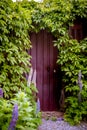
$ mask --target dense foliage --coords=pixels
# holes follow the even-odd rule
[[[40,122],[40,117],[39,113],[36,113],[37,107],[36,109],[36,104],[35,99],[32,94],[36,92],[36,89],[34,85],[32,83],[30,87],[28,86],[27,85],[27,81],[25,75],[27,73],[29,73],[30,63],[30,57],[28,53],[27,54],[27,50],[29,50],[31,46],[29,38],[29,31],[31,27],[32,20],[31,19],[31,14],[30,10],[25,9],[21,7],[20,3],[14,3],[10,0],[1,0],[0,3],[0,88],[4,89],[3,90],[4,98],[0,98],[0,129],[6,130],[11,128],[13,124],[14,127],[14,120],[13,118],[15,117],[14,113],[12,116],[13,107],[14,109],[14,104],[17,103],[18,107],[18,119],[15,127],[17,127],[15,129],[21,130],[28,129],[33,130],[35,129],[36,130]],[[10,124],[12,118],[13,119],[13,122],[11,123]]]
[[[0,98],[0,129],[3,130],[7,130],[9,127],[11,120],[12,116],[14,117],[12,118],[15,118],[14,115],[12,115],[12,111],[13,111],[14,104],[17,104],[18,106],[18,113],[17,110],[15,114],[19,113],[18,114],[18,119],[16,123],[15,129],[18,130],[36,130],[41,121],[40,118],[40,113],[37,113],[36,108],[36,104],[34,100],[34,95],[33,97],[32,91],[36,91],[35,90],[33,83],[30,87],[32,89],[27,88],[26,91],[26,92],[19,91],[18,94],[16,94],[15,98],[10,100],[5,100],[4,98]],[[14,119],[12,120],[14,121]],[[16,122],[12,122],[14,123]]]
[[[26,50],[30,48],[30,43],[28,34],[28,30],[30,27],[31,20],[30,17],[30,12],[22,9],[20,5],[16,4],[13,4],[10,0],[6,1],[7,0],[1,0],[0,3],[0,87],[3,88],[5,98],[9,98],[13,96],[16,91],[17,93],[19,89],[24,89],[26,86],[26,80],[23,75],[25,73],[30,70],[29,69],[27,66],[29,66],[29,60],[30,58],[26,51]]]
[[[20,89],[24,90],[25,89],[27,85],[26,80],[23,75],[27,72],[28,72],[29,68],[26,66],[29,66],[29,60],[30,58],[27,53],[26,50],[30,48],[30,44],[29,37],[28,35],[29,31],[36,31],[36,32],[42,29],[46,29],[53,34],[56,38],[57,39],[54,44],[58,49],[59,50],[58,59],[57,63],[60,64],[62,73],[63,73],[63,81],[65,86],[65,90],[68,94],[66,100],[66,105],[65,120],[73,124],[79,123],[82,120],[86,119],[87,109],[87,85],[86,81],[87,77],[87,61],[86,57],[87,53],[87,40],[86,38],[82,39],[84,40],[78,41],[69,36],[69,26],[73,26],[73,23],[75,19],[79,18],[80,20],[83,19],[87,20],[87,2],[83,0],[46,0],[42,3],[38,3],[33,1],[29,2],[27,0],[23,0],[23,2],[18,2],[14,3],[10,0],[6,1],[7,0],[1,0],[0,3],[0,34],[1,32],[0,39],[0,87],[3,88],[4,93],[4,97],[9,99],[11,97]],[[78,75],[81,70],[82,76],[82,85],[83,87],[81,92],[80,88],[77,82],[78,80]],[[81,101],[79,101],[78,96],[80,92],[81,97]]]
[[[87,7],[87,2],[86,2],[83,0],[67,0],[69,1],[61,0],[44,0],[43,4],[40,4],[36,6],[34,11],[33,9],[32,18],[34,27],[33,28],[36,32],[42,29],[46,29],[52,33],[57,39],[54,44],[58,49],[59,50],[58,59],[57,63],[60,64],[62,73],[63,73],[63,78],[65,93],[67,93],[66,103],[65,120],[71,123],[72,124],[80,123],[81,120],[85,120],[86,119],[87,109],[87,95],[86,97],[87,89],[87,84],[86,80],[87,76],[87,69],[86,65],[87,61],[86,55],[87,55],[86,51],[87,45],[86,46],[87,40],[87,39],[83,39],[82,41],[77,41],[76,39],[72,39],[72,38],[69,34],[69,26],[73,26],[74,20],[76,19],[83,20],[83,19],[87,20],[87,13],[86,15]],[[81,70],[82,76],[81,81],[83,86],[82,91],[80,91],[80,87],[78,83],[78,75]],[[80,102],[78,97],[79,93],[81,97],[81,102]]]

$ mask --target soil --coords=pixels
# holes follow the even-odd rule
[[[47,120],[48,119],[55,118],[55,119],[59,118],[63,118],[64,113],[63,112],[51,111],[45,111],[47,112],[42,112],[42,119],[46,119]]]

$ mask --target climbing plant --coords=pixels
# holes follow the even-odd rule
[[[30,11],[26,10],[25,10],[18,4],[14,3],[10,0],[6,1],[7,0],[1,0],[0,3],[0,87],[3,88],[4,93],[4,97],[8,99],[12,97],[16,91],[17,93],[19,89],[24,89],[27,84],[26,83],[26,78],[24,77],[24,73],[27,73],[29,70],[28,65],[29,67],[29,61],[30,57],[26,51],[26,50],[30,48],[31,45],[30,44],[29,38],[28,31],[30,27],[31,21]]]
[[[58,49],[59,51],[57,63],[61,65],[61,70],[63,73],[63,81],[65,85],[64,90],[65,88],[65,93],[68,93],[67,97],[65,102],[66,102],[65,116],[64,116],[66,121],[70,122],[72,124],[80,123],[80,121],[85,119],[87,114],[86,112],[87,108],[85,104],[86,104],[87,97],[86,94],[87,90],[86,85],[87,87],[86,78],[86,74],[87,70],[86,65],[87,62],[86,57],[86,39],[85,39],[81,41],[77,41],[76,39],[72,39],[72,38],[69,34],[69,26],[73,26],[74,20],[78,18],[82,19],[85,18],[86,20],[87,16],[86,13],[87,7],[87,3],[83,0],[72,0],[67,1],[63,0],[44,0],[43,4],[39,4],[35,9],[32,14],[32,19],[34,27],[32,28],[36,31],[38,31],[42,29],[48,29],[57,39],[54,44]],[[81,76],[82,76],[80,80],[82,80],[82,91],[80,91],[80,87],[78,83],[78,75],[81,70]],[[81,96],[81,101],[79,101],[78,94],[79,96],[79,92]]]
[[[30,10],[22,8],[21,3],[19,2],[14,3],[10,0],[1,0],[0,3],[0,129],[8,130],[13,129],[23,130],[26,129],[36,130],[41,121],[40,118],[40,114],[37,107],[35,99],[33,93],[36,93],[36,89],[34,85],[35,84],[30,84],[30,86],[27,85],[26,74],[29,73],[30,63],[30,57],[28,53],[27,53],[30,48],[31,48],[31,44],[29,38],[29,29],[30,31],[32,25],[31,12]]]
[[[54,44],[58,49],[59,51],[57,63],[60,64],[62,73],[63,73],[63,78],[65,93],[67,92],[68,94],[66,99],[65,120],[70,122],[72,124],[78,123],[82,120],[86,118],[87,110],[87,98],[86,94],[87,90],[87,85],[86,81],[87,77],[86,71],[87,73],[87,61],[86,56],[87,54],[86,49],[87,51],[86,43],[87,45],[87,40],[86,38],[80,41],[78,41],[69,36],[69,26],[73,26],[74,20],[78,18],[83,19],[83,18],[87,19],[87,3],[83,0],[45,0],[41,3],[39,3],[32,1],[30,2],[26,0],[21,1],[23,2],[18,2],[14,3],[10,0],[6,1],[7,0],[1,0],[0,3],[0,34],[1,32],[0,39],[0,53],[1,57],[0,58],[0,87],[2,87],[4,91],[4,96],[7,98],[12,97],[14,93],[18,91],[20,89],[24,89],[26,86],[26,80],[23,75],[28,71],[29,61],[30,58],[27,53],[26,50],[30,48],[29,33],[29,32],[33,31],[37,32],[41,30],[42,29],[46,29],[50,32],[56,37],[56,42],[55,40]],[[78,75],[81,70],[82,90],[80,93],[80,88],[78,84]],[[81,96],[81,101],[79,101],[78,97],[79,91]]]

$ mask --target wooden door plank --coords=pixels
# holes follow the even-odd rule
[[[50,88],[49,87],[50,99],[50,110],[53,110],[54,108],[54,91],[53,78],[53,45],[52,40],[53,40],[51,35],[49,33],[49,44],[48,42],[49,46],[49,50],[50,50],[49,54],[50,58],[49,56],[50,64],[49,62],[50,70],[50,82],[49,86]]]
[[[48,46],[48,42],[47,44],[48,36],[47,38],[48,33],[46,31],[42,32],[44,33],[44,54],[42,55],[44,55],[43,59],[44,63],[44,67],[43,70],[44,68],[43,75],[43,96],[44,94],[43,98],[44,100],[43,101],[44,111],[49,110],[49,88],[48,90],[49,86],[49,57]]]
[[[54,59],[53,64],[54,71],[53,69],[54,73],[53,76],[54,84],[53,82],[54,86],[54,106],[55,110],[58,110],[59,104],[59,99],[60,95],[61,87],[60,83],[59,83],[61,79],[59,80],[59,76],[61,78],[61,76],[59,74],[59,67],[57,63],[58,49],[55,47],[53,47],[53,53],[54,57],[53,55]]]
[[[36,58],[37,62],[37,69],[36,67],[37,73],[37,82],[36,80],[37,84],[38,92],[38,96],[40,99],[41,107],[43,110],[43,95],[44,97],[43,92],[43,34],[41,30],[37,35],[37,60]]]

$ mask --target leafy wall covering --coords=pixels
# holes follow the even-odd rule
[[[1,0],[0,3],[0,34],[1,32],[0,39],[0,87],[3,88],[4,93],[4,97],[8,99],[13,96],[15,92],[16,92],[20,89],[24,90],[26,87],[26,78],[23,77],[24,73],[28,72],[29,68],[29,62],[30,56],[28,55],[26,50],[30,48],[31,45],[29,39],[29,32],[33,31],[37,32],[43,29],[46,29],[54,35],[57,39],[54,43],[54,46],[57,46],[59,53],[57,63],[60,64],[62,73],[63,73],[63,79],[65,92],[69,93],[69,95],[66,99],[65,120],[69,121],[72,124],[78,123],[82,120],[86,120],[87,108],[87,80],[86,82],[87,76],[87,57],[86,59],[87,51],[87,39],[86,37],[82,40],[78,42],[77,40],[73,39],[69,36],[69,26],[73,26],[73,24],[74,20],[78,18],[87,20],[87,2],[83,0],[67,0],[69,1],[63,0],[44,0],[43,3],[38,3],[33,1],[29,2],[26,0],[21,1],[23,2],[18,2],[14,3],[10,0],[6,1],[7,0]],[[77,82],[78,82],[78,74],[81,72],[82,91],[80,91],[80,88]],[[79,102],[78,97],[79,92],[81,96],[81,102]]]

